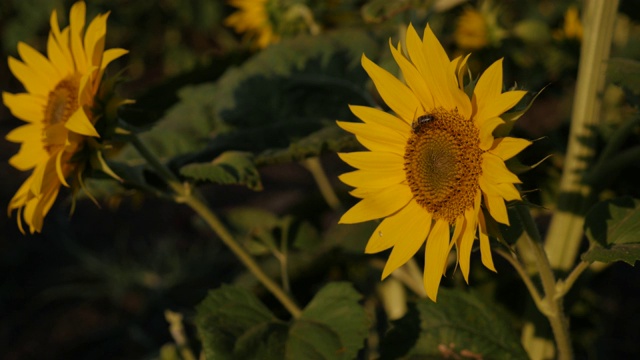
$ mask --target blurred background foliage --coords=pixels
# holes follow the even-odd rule
[[[389,36],[395,44],[401,25],[412,21],[419,30],[428,21],[451,55],[473,52],[468,65],[476,76],[496,59],[504,57],[505,85],[542,93],[512,131],[518,136],[537,140],[518,160],[530,166],[552,153],[552,158],[521,176],[529,202],[540,205],[537,218],[543,230],[554,206],[567,138],[581,39],[578,26],[565,21],[571,11],[580,12],[580,1],[448,1],[318,0],[298,1],[312,10],[313,22],[273,24],[281,42],[260,51],[251,39],[238,34],[222,23],[235,9],[221,1],[199,0],[112,1],[88,1],[88,18],[110,10],[106,46],[126,48],[131,52],[109,69],[112,75],[122,70],[126,79],[119,92],[137,102],[121,110],[121,117],[138,128],[149,129],[141,138],[180,175],[203,185],[203,191],[240,240],[258,258],[271,276],[278,277],[283,257],[288,260],[291,286],[297,299],[305,305],[325,282],[347,280],[354,284],[373,323],[368,349],[360,352],[359,358],[375,357],[377,344],[386,344],[403,335],[392,332],[380,340],[388,326],[381,304],[379,276],[382,256],[365,256],[362,251],[374,224],[337,226],[340,208],[332,209],[323,199],[303,160],[318,155],[343,205],[354,202],[336,176],[349,169],[333,153],[359,147],[351,136],[336,128],[334,119],[353,120],[346,104],[381,105],[359,62],[362,53],[397,74],[387,44]],[[70,201],[62,195],[46,220],[43,235],[21,236],[12,218],[0,217],[0,357],[6,359],[35,358],[152,359],[172,353],[162,346],[173,341],[164,313],[167,308],[184,314],[185,329],[195,351],[200,349],[195,332],[196,307],[209,290],[231,282],[255,291],[259,287],[201,221],[184,208],[99,179],[90,186],[100,201],[100,208],[87,199],[80,201],[73,217],[69,216]],[[639,358],[640,271],[625,264],[616,264],[580,280],[587,284],[568,299],[578,358]],[[603,96],[606,125],[594,131],[595,144],[601,147],[620,125],[636,116],[640,89],[640,13],[637,1],[622,0],[611,55],[618,59]],[[2,91],[21,92],[21,86],[8,70],[6,56],[16,56],[18,40],[44,51],[51,8],[55,8],[63,25],[72,1],[52,0],[7,0],[0,3],[0,84]],[[525,289],[506,263],[499,264],[497,276],[479,267],[471,272],[474,291],[494,300],[515,319],[524,312]],[[18,148],[4,140],[0,144],[0,208],[4,208],[26,175],[8,166],[7,160]],[[116,171],[133,171],[139,188],[153,182],[130,146],[117,147],[109,157]],[[605,185],[609,194],[639,196],[637,165],[614,175]],[[20,123],[1,106],[0,136]],[[259,298],[279,316],[286,316],[272,297],[258,290]],[[445,287],[466,289],[459,272],[443,280]],[[408,314],[426,314],[433,309],[423,303],[410,309]],[[637,131],[628,136],[627,147],[639,143]],[[405,354],[386,351],[381,354],[385,359]],[[288,245],[286,254],[271,245],[284,243]],[[444,295],[442,300],[461,301],[455,294]],[[618,67],[638,71],[632,72],[614,73]],[[478,309],[492,307],[473,300]],[[409,315],[397,321],[412,321]]]

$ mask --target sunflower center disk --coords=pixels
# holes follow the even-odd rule
[[[462,118],[457,111],[449,111],[439,108],[430,113],[432,120],[414,125],[414,130],[406,145],[404,159],[404,168],[409,186],[417,202],[425,209],[433,214],[434,220],[444,219],[453,225],[457,217],[463,215],[465,210],[473,206],[476,192],[479,188],[478,180],[482,172],[482,151],[479,147],[479,133],[472,121]]]
[[[57,149],[64,146],[68,132],[65,125],[68,120],[75,112],[78,108],[78,101],[79,81],[74,77],[70,77],[59,82],[57,86],[49,93],[45,114],[44,121],[45,126],[42,135],[45,150],[51,154]]]

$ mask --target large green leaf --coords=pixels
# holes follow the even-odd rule
[[[349,283],[339,282],[329,284],[319,291],[314,298],[303,311],[301,319],[310,322],[324,325],[334,333],[340,341],[340,347],[332,349],[334,356],[328,358],[335,358],[350,359],[355,358],[358,351],[364,344],[364,340],[368,331],[368,320],[363,308],[357,303],[361,297],[353,288]],[[301,360],[304,357],[294,357]]]
[[[233,358],[256,359],[260,358],[256,352],[261,351],[272,353],[277,353],[283,349],[282,342],[287,325],[275,318],[268,308],[264,305],[249,291],[238,287],[224,285],[218,289],[211,291],[205,299],[197,308],[196,322],[202,342],[205,355],[209,359],[229,359]],[[248,349],[254,349],[253,353]]]
[[[587,261],[600,261],[605,262],[624,261],[632,265],[640,258],[640,200],[626,197],[603,201],[597,204],[590,210],[585,218],[585,232],[588,238],[593,242],[594,246],[581,257]]]
[[[407,359],[440,358],[448,355],[452,358],[473,355],[478,358],[493,359],[527,359],[526,353],[522,347],[518,336],[500,309],[496,305],[489,303],[470,293],[445,289],[440,289],[437,304],[427,299],[415,304],[415,310],[409,311],[405,317],[394,323],[383,344],[391,346],[401,338],[402,342],[400,347],[394,351],[383,351],[384,358],[402,358]],[[419,320],[419,329],[416,323],[416,316]],[[398,351],[405,350],[404,354]]]
[[[308,306],[304,309],[300,318],[287,323],[279,320],[250,292],[242,288],[224,285],[220,288],[209,292],[208,296],[197,308],[196,323],[202,342],[205,355],[209,359],[285,359],[289,360],[306,359],[330,360],[335,359],[353,359],[363,345],[368,331],[368,321],[364,310],[358,303],[360,296],[349,283],[330,283],[318,292]]]

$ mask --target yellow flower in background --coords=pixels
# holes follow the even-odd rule
[[[455,41],[458,47],[467,50],[475,50],[483,48],[488,44],[488,31],[486,22],[481,13],[472,8],[465,8],[457,21],[454,36]]]
[[[256,45],[260,48],[265,48],[270,44],[278,42],[281,37],[274,33],[274,28],[270,19],[267,7],[269,0],[230,0],[229,4],[239,9],[224,20],[224,25],[233,27],[236,32],[243,33],[250,39],[255,39]]]
[[[11,200],[8,207],[9,214],[16,210],[19,229],[24,233],[22,218],[26,222],[31,233],[41,231],[44,219],[58,195],[61,185],[69,186],[67,179],[79,169],[72,157],[82,148],[87,137],[100,137],[94,125],[100,116],[93,113],[95,100],[105,68],[111,62],[128,52],[122,49],[104,49],[108,13],[99,15],[90,22],[85,33],[85,2],[76,2],[70,10],[70,25],[60,30],[55,9],[50,17],[51,29],[48,37],[46,57],[25,43],[18,43],[18,51],[22,61],[9,57],[8,64],[11,71],[23,85],[27,92],[16,94],[3,92],[2,99],[13,115],[27,123],[13,130],[6,136],[7,140],[21,144],[19,152],[10,159],[9,163],[21,171],[33,171]]]
[[[273,43],[279,42],[282,37],[291,37],[303,33],[309,33],[316,36],[320,31],[320,26],[315,22],[313,13],[305,0],[230,0],[229,4],[240,9],[225,19],[224,24],[233,28],[238,33],[244,33],[246,38],[252,41],[259,48],[264,48]]]
[[[499,46],[502,39],[506,38],[507,32],[498,23],[498,9],[492,6],[491,2],[487,0],[482,2],[478,9],[467,6],[457,20],[454,35],[454,40],[458,48],[469,51],[478,50],[488,46]]]
[[[583,32],[583,28],[580,19],[578,10],[576,6],[570,6],[567,10],[565,14],[565,19],[563,28],[564,36],[565,38],[570,39],[582,40]]]
[[[492,133],[503,121],[499,116],[519,102],[527,92],[523,91],[502,92],[502,60],[498,60],[487,69],[477,82],[471,100],[463,90],[463,77],[467,73],[466,58],[459,57],[451,61],[428,25],[422,39],[410,24],[406,37],[406,56],[401,48],[390,45],[393,56],[400,68],[406,84],[362,55],[362,64],[374,83],[381,97],[395,114],[364,106],[351,106],[352,112],[365,123],[338,122],[339,126],[353,134],[368,151],[338,154],[346,163],[358,169],[340,176],[341,181],[356,188],[350,194],[362,199],[343,215],[339,222],[349,224],[384,218],[369,239],[365,253],[375,253],[393,248],[382,274],[383,279],[414,256],[426,241],[425,255],[424,284],[427,295],[435,301],[448,256],[454,245],[457,250],[457,259],[464,278],[468,281],[471,252],[475,239],[479,239],[482,263],[494,271],[487,226],[487,214],[500,223],[509,224],[505,201],[520,200],[520,195],[514,185],[521,181],[505,167],[505,161],[529,146],[531,141],[511,137],[495,138]]]

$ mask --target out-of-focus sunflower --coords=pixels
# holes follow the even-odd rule
[[[239,9],[224,20],[224,24],[234,28],[236,32],[243,33],[249,38],[255,38],[256,45],[260,48],[265,48],[270,44],[278,42],[280,38],[274,31],[274,27],[270,19],[267,10],[267,5],[270,0],[230,0],[229,4]]]
[[[264,48],[271,44],[279,42],[281,38],[307,32],[315,35],[321,30],[315,22],[313,14],[304,0],[229,0],[229,4],[239,9],[224,20],[224,24],[233,28],[238,33],[242,33],[259,48]]]
[[[560,37],[568,39],[574,39],[580,41],[582,40],[583,33],[583,29],[582,24],[580,20],[578,8],[575,6],[570,6],[565,13],[565,17],[562,31]]]
[[[484,1],[478,9],[470,7],[464,8],[462,13],[457,20],[454,35],[454,39],[456,44],[461,50],[472,51],[481,49],[487,46],[496,46],[500,45],[501,40],[505,38],[508,33],[498,25],[498,9],[493,7],[489,1]]]
[[[424,284],[427,295],[435,301],[448,254],[456,245],[458,262],[464,278],[468,281],[471,252],[475,239],[479,239],[482,263],[495,272],[490,248],[487,215],[503,224],[509,224],[505,201],[520,200],[521,196],[513,184],[521,182],[505,165],[505,161],[529,146],[531,141],[510,137],[494,138],[493,131],[504,122],[500,116],[519,102],[527,92],[521,91],[502,92],[502,59],[491,65],[478,80],[470,99],[463,89],[467,57],[459,57],[451,61],[428,25],[422,39],[410,24],[406,37],[406,56],[401,48],[390,45],[393,56],[406,80],[406,84],[362,55],[362,64],[374,83],[381,97],[395,114],[364,106],[351,106],[352,112],[365,123],[338,122],[339,126],[353,134],[368,151],[338,154],[344,161],[358,170],[340,175],[343,182],[356,188],[350,194],[362,199],[342,216],[340,223],[355,223],[384,218],[369,239],[365,253],[375,253],[393,248],[382,274],[383,279],[414,256],[426,241],[425,255]]]
[[[31,233],[41,231],[44,219],[58,195],[61,185],[70,186],[66,179],[72,179],[72,185],[78,181],[81,166],[73,158],[83,147],[87,137],[100,137],[94,126],[99,117],[95,112],[95,100],[105,69],[110,62],[127,53],[124,49],[104,49],[108,13],[96,16],[84,31],[86,6],[84,2],[76,2],[70,10],[70,25],[60,30],[57,15],[53,10],[50,20],[51,26],[47,44],[47,58],[22,41],[17,46],[22,61],[9,57],[8,62],[10,70],[23,85],[27,92],[16,94],[2,92],[3,103],[9,108],[13,115],[28,123],[13,130],[6,136],[7,140],[21,144],[19,152],[10,159],[9,163],[19,170],[32,172],[10,201],[8,208],[10,214],[16,209],[18,226],[24,232],[22,220],[26,222]]]

